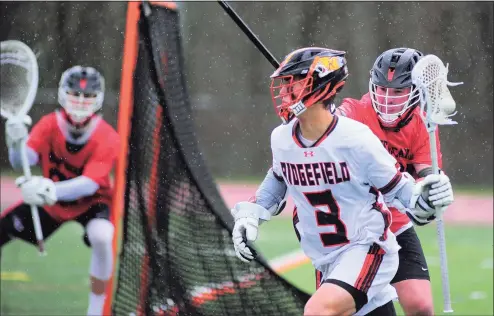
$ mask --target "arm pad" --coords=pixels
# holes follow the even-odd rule
[[[78,177],[68,180],[57,182],[55,182],[56,194],[58,201],[73,201],[83,197],[88,196],[94,195],[99,188],[99,185],[91,179],[87,177],[83,176],[78,176]]]
[[[405,172],[401,173],[401,177],[398,182],[393,189],[388,192],[384,193],[383,196],[384,200],[387,205],[391,205],[396,207],[403,213],[405,212],[401,210],[402,209],[392,204],[396,203],[400,203],[404,208],[408,208],[410,205],[410,201],[413,194],[413,190],[414,188],[415,182],[412,176]]]
[[[17,170],[22,168],[22,163],[20,146],[17,147],[15,146],[11,147],[10,146],[8,150],[9,154],[9,161],[13,169]],[[26,146],[26,152],[28,160],[30,166],[36,165],[38,163],[38,159],[39,159],[38,153],[28,146]]]
[[[285,182],[278,180],[272,169],[269,169],[265,178],[256,192],[254,202],[268,210],[274,216],[275,216],[281,213],[285,206],[288,193],[287,187]]]

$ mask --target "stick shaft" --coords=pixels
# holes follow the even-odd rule
[[[43,234],[41,225],[39,215],[38,209],[36,205],[30,205],[34,229],[40,254],[45,255],[44,246]],[[31,172],[27,156],[26,147],[26,142],[22,140],[21,147],[21,157],[23,172],[26,179],[31,179]]]
[[[447,258],[446,244],[445,231],[442,211],[438,209],[436,218],[437,232],[438,244],[439,248],[440,262],[440,266],[442,283],[443,303],[443,312],[448,313],[453,312],[452,308],[450,292],[449,277]],[[436,140],[436,136],[435,132],[437,127],[433,126],[429,128],[429,137],[432,167],[434,174],[438,174],[439,170],[437,154]]]

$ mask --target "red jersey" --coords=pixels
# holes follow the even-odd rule
[[[376,136],[380,139],[382,144],[387,150],[399,163],[402,171],[406,171],[416,178],[418,177],[413,166],[415,164],[424,164],[431,165],[429,135],[426,129],[420,114],[420,108],[415,108],[411,114],[412,117],[409,123],[398,132],[383,129],[379,121],[378,116],[373,107],[368,92],[359,100],[348,98],[344,99],[338,109],[342,115],[360,122],[368,126]],[[394,233],[403,231],[402,228],[411,226],[410,221],[406,215],[401,213],[396,208],[390,208],[392,215],[392,220],[391,231]],[[440,144],[438,130],[436,130],[436,139],[439,167],[442,167],[442,155],[440,149]]]
[[[59,221],[65,221],[73,219],[85,212],[94,204],[103,203],[111,207],[112,197],[112,186],[110,180],[110,174],[119,151],[119,137],[116,131],[106,122],[102,118],[98,121],[86,143],[82,145],[72,145],[66,142],[66,139],[57,120],[57,112],[45,116],[33,127],[28,140],[27,145],[38,153],[43,176],[49,178],[55,182],[68,180],[80,176],[88,177],[100,186],[94,195],[81,198],[71,202],[60,201],[52,206],[46,205],[42,207],[55,219]]]

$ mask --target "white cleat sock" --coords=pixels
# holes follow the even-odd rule
[[[89,305],[88,307],[87,316],[100,316],[103,314],[103,310],[106,296],[106,294],[105,294],[98,295],[91,292],[89,296]]]

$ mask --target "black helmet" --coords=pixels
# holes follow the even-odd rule
[[[345,83],[348,73],[344,51],[340,51],[324,48],[311,47],[299,49],[287,55],[276,71],[271,76],[272,80],[271,85],[271,93],[276,112],[285,124],[314,104],[320,102],[324,104],[329,104],[337,93],[342,89]],[[294,92],[293,87],[294,84],[303,84],[302,88]]]
[[[103,76],[95,69],[91,67],[74,66],[68,69],[63,73],[59,84],[58,97],[59,104],[63,107],[68,116],[73,123],[78,124],[86,121],[96,112],[101,109],[104,97],[105,84]]]
[[[412,70],[415,65],[423,55],[420,51],[409,48],[396,48],[385,51],[377,58],[370,72],[369,91],[373,106],[383,124],[390,126],[395,125],[409,109],[418,105],[419,99],[419,93],[417,88],[413,85],[411,76]]]

